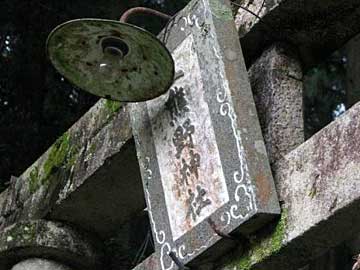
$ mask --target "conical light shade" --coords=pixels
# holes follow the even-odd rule
[[[80,88],[97,96],[127,102],[135,102],[148,100],[156,97],[167,91],[174,79],[174,62],[168,50],[157,38],[150,33],[135,26],[110,20],[92,19],[79,19],[64,23],[55,28],[50,34],[47,41],[47,53],[50,60],[59,73]]]

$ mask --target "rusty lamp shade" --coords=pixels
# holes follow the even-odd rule
[[[47,41],[47,53],[48,57],[57,71],[75,85],[84,90],[100,97],[126,102],[137,102],[152,99],[166,92],[174,81],[174,62],[170,53],[162,43],[152,34],[138,27],[117,21],[98,19],[79,19],[67,22],[56,27],[50,34]]]

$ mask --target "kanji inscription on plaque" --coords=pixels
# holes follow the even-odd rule
[[[176,265],[168,253],[172,252],[184,264],[196,259],[199,255],[207,252],[217,243],[224,240],[219,235],[219,231],[224,233],[249,232],[257,229],[272,216],[279,213],[279,207],[271,173],[239,42],[232,17],[230,3],[225,0],[198,0],[192,2],[169,22],[161,37],[173,55],[176,73],[175,80],[168,93],[149,102],[131,104],[131,116],[143,181],[147,205],[155,243],[155,255],[162,270],[176,269]]]
[[[196,53],[193,49],[193,38],[190,34],[173,53],[176,60],[176,70],[185,74],[174,85],[170,90],[169,94],[148,103],[148,111],[161,178],[172,235],[174,240],[178,239],[188,231],[213,213],[220,207],[229,201],[229,196],[223,172],[218,149],[215,143],[215,134],[211,122],[209,109],[204,99],[203,84],[200,75],[200,69]]]

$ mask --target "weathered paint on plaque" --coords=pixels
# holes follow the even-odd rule
[[[176,74],[174,83],[167,94],[151,101],[131,105],[131,118],[137,149],[150,221],[154,237],[155,249],[153,260],[159,260],[158,264],[162,270],[179,269],[169,255],[172,251],[182,263],[196,264],[208,256],[213,260],[228,250],[228,242],[216,233],[253,232],[279,212],[279,206],[252,95],[240,46],[234,23],[229,17],[231,10],[230,2],[226,0],[192,0],[187,7],[170,21],[160,38],[172,53],[175,63]]]
[[[219,208],[229,201],[229,197],[223,172],[214,132],[211,122],[209,108],[204,99],[204,85],[202,79],[196,51],[194,49],[193,38],[190,34],[173,53],[176,65],[176,72],[184,74],[181,78],[177,80],[170,90],[169,95],[163,97],[147,103],[159,166],[161,178],[165,196],[166,206],[168,211],[173,240],[176,240],[213,213]]]

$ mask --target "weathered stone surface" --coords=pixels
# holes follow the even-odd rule
[[[300,53],[301,59],[306,66],[312,65],[322,58],[343,45],[348,40],[360,31],[360,2],[356,0],[348,0],[344,1],[332,0],[317,1],[295,0],[251,0],[239,1],[236,2],[259,16],[261,20],[244,9],[239,9],[236,19],[237,27],[238,27],[245,58],[248,64],[252,62],[261,54],[263,49],[270,45],[275,41],[284,41],[292,44],[299,49]]]
[[[292,48],[283,44],[276,44],[264,52],[260,58],[252,65],[249,71],[249,75],[255,102],[270,162],[272,164],[304,142],[303,95],[302,69],[296,54]]]
[[[31,219],[39,219],[48,216],[53,219],[71,222],[91,231],[94,231],[105,237],[120,224],[134,213],[142,210],[145,206],[139,171],[134,146],[130,140],[132,136],[127,108],[116,102],[101,100],[81,119],[67,132],[41,157],[17,179],[13,177],[10,187],[0,195],[1,209],[1,229],[17,221]]]
[[[156,253],[154,253],[145,260],[140,264],[133,269],[134,270],[150,270],[161,269],[161,266],[159,256],[158,257]]]
[[[216,230],[225,233],[246,233],[255,231],[279,213],[279,206],[258,119],[249,81],[232,15],[230,2],[226,0],[194,0],[172,20],[179,23],[169,23],[166,33],[166,45],[173,54],[177,74],[183,74],[174,83],[168,93],[158,98],[145,102],[132,105],[131,116],[149,214],[152,226],[156,252],[160,253],[161,269],[177,269],[173,259],[166,253],[174,252],[182,263],[201,264],[205,261],[212,260],[228,250],[232,243],[219,236]]]
[[[56,262],[43,259],[29,259],[15,265],[11,270],[70,270],[72,269],[68,267],[63,265]]]
[[[245,254],[235,254],[231,260],[223,263],[219,269],[295,269],[304,265],[312,258],[318,256],[331,247],[359,233],[360,223],[360,188],[358,184],[360,179],[360,126],[360,102],[349,111],[278,162],[275,171],[275,178],[283,209],[281,220],[272,227],[260,232],[254,238],[250,238],[250,247]]]
[[[82,232],[76,231],[70,227],[59,223],[41,220],[16,223],[3,230],[0,236],[0,270],[7,270],[12,266],[28,258],[35,258],[40,257],[64,263],[77,269],[95,269],[101,264],[101,250],[97,250],[97,245],[94,239],[90,238]]]

